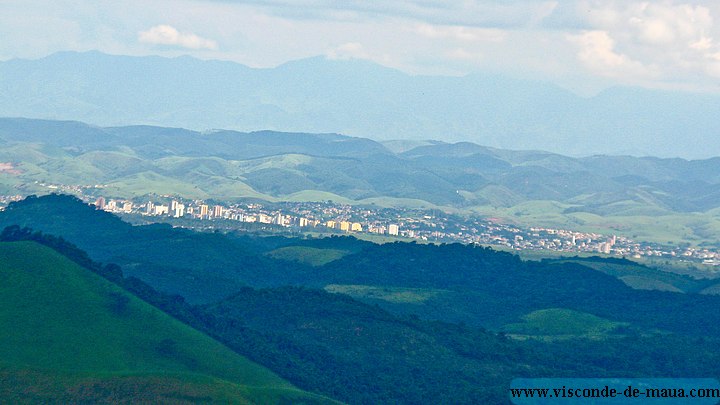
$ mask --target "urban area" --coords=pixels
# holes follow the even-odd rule
[[[80,190],[73,190],[81,198],[99,209],[122,215],[140,216],[151,222],[170,222],[174,225],[195,228],[253,229],[274,232],[310,232],[322,234],[364,234],[442,243],[454,242],[492,246],[519,251],[528,250],[576,253],[596,253],[629,258],[656,257],[676,259],[720,267],[720,252],[705,248],[669,246],[635,240],[622,236],[540,227],[525,228],[493,218],[467,217],[449,214],[439,210],[358,206],[329,202],[229,203],[182,199],[175,196],[156,196],[142,201],[89,196]],[[24,197],[18,196],[0,196],[0,209],[10,202]]]
[[[435,210],[357,206],[330,202],[228,203],[184,199],[173,196],[159,196],[143,201],[95,197],[79,194],[80,198],[99,209],[124,216],[145,218],[145,222],[169,222],[176,226],[204,229],[246,229],[281,232],[332,234],[380,235],[392,238],[442,243],[460,243],[486,245],[520,251],[526,250],[577,253],[595,253],[630,258],[653,257],[676,259],[720,267],[720,252],[705,248],[670,246],[635,240],[622,236],[540,227],[525,228],[493,218],[465,217]],[[0,210],[9,203],[24,198],[17,196],[0,196]]]

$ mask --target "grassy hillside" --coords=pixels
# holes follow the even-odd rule
[[[146,390],[142,387],[155,386],[147,400],[171,400],[175,395],[190,401],[227,399],[240,402],[276,402],[290,398],[315,400],[313,396],[306,396],[270,371],[242,357],[216,341],[174,319],[91,272],[78,266],[51,249],[32,242],[14,242],[0,244],[0,327],[0,392],[5,399],[31,392],[39,399],[45,397],[61,400],[70,397],[76,400],[97,399],[97,390],[111,396],[132,397]]]
[[[594,339],[606,338],[618,334],[617,329],[622,326],[627,326],[627,323],[615,322],[586,313],[560,308],[547,309],[534,311],[522,317],[522,322],[509,324],[503,327],[504,331],[515,336],[531,336],[546,339],[563,339],[583,337]]]
[[[716,284],[709,287],[708,287],[700,292],[701,294],[716,295],[720,295],[720,284]]]
[[[444,293],[449,293],[449,291],[429,289],[408,288],[394,287],[379,287],[360,285],[337,285],[333,284],[325,286],[325,291],[335,293],[345,294],[355,298],[371,300],[380,300],[392,303],[400,303],[407,304],[418,303],[416,304],[424,303],[430,299]]]
[[[299,262],[313,266],[321,266],[341,258],[348,254],[350,252],[336,249],[324,249],[301,246],[289,246],[285,247],[279,248],[267,253],[267,255],[275,259],[282,260]]]
[[[619,279],[629,286],[636,289],[696,293],[713,284],[713,279],[699,279],[670,271],[673,269],[652,268],[642,264],[626,260],[604,260],[596,256],[581,258],[583,257],[548,259],[543,259],[548,262],[565,263],[577,263],[615,277]]]

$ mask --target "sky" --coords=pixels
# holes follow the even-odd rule
[[[719,1],[605,1],[583,0],[552,1],[538,0],[477,1],[409,0],[400,1],[348,0],[256,0],[252,1],[212,0],[126,0],[122,1],[34,0],[0,0],[0,60],[43,57],[55,52],[97,50],[111,54],[176,56],[189,55],[204,59],[230,60],[255,67],[273,67],[288,61],[321,55],[337,59],[366,59],[413,74],[462,75],[477,72],[490,72],[554,82],[579,93],[593,93],[610,86],[623,85],[720,93],[720,5]]]

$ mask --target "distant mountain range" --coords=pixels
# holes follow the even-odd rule
[[[298,132],[330,132],[381,140],[396,139],[470,141],[495,147],[514,149],[541,149],[570,155],[623,154],[695,158],[716,156],[720,151],[720,122],[716,118],[720,108],[720,96],[715,95],[649,90],[637,88],[612,88],[586,99],[549,83],[516,79],[492,74],[475,74],[462,77],[413,76],[366,61],[356,60],[330,60],[319,57],[291,62],[271,69],[256,69],[232,62],[199,60],[189,57],[172,58],[116,56],[93,52],[61,52],[36,60],[11,60],[0,63],[0,110],[4,116],[19,116],[52,119],[76,119],[104,126],[124,125],[138,123],[196,129],[226,128],[244,131],[263,129]]]
[[[531,225],[561,226],[581,230],[600,229],[652,241],[666,242],[713,243],[720,234],[720,158],[696,160],[602,156],[573,158],[548,152],[500,150],[471,143],[415,142],[382,142],[334,134],[288,133],[269,131],[251,133],[221,130],[205,133],[182,129],[145,126],[97,127],[78,122],[0,118],[0,194],[47,193],[45,184],[84,185],[104,184],[103,195],[118,197],[138,197],[150,194],[173,194],[184,197],[231,201],[246,197],[272,201],[331,201],[392,207],[405,206],[439,208],[499,217]]]

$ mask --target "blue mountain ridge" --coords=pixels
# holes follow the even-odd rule
[[[251,68],[234,62],[196,59],[186,56],[176,58],[120,56],[91,52],[59,52],[38,60],[10,60],[0,63],[0,109],[5,116],[79,120],[105,126],[140,124],[180,127],[201,130],[224,128],[242,131],[267,130],[336,133],[379,140],[398,139],[438,139],[444,141],[469,141],[498,148],[539,149],[570,155],[612,154],[651,155],[665,157],[703,158],[716,156],[720,150],[720,122],[714,119],[720,109],[720,95],[624,87],[610,88],[592,97],[582,97],[547,82],[519,79],[496,74],[478,73],[462,77],[414,76],[364,60],[334,60],[318,57],[289,62],[274,68]]]

